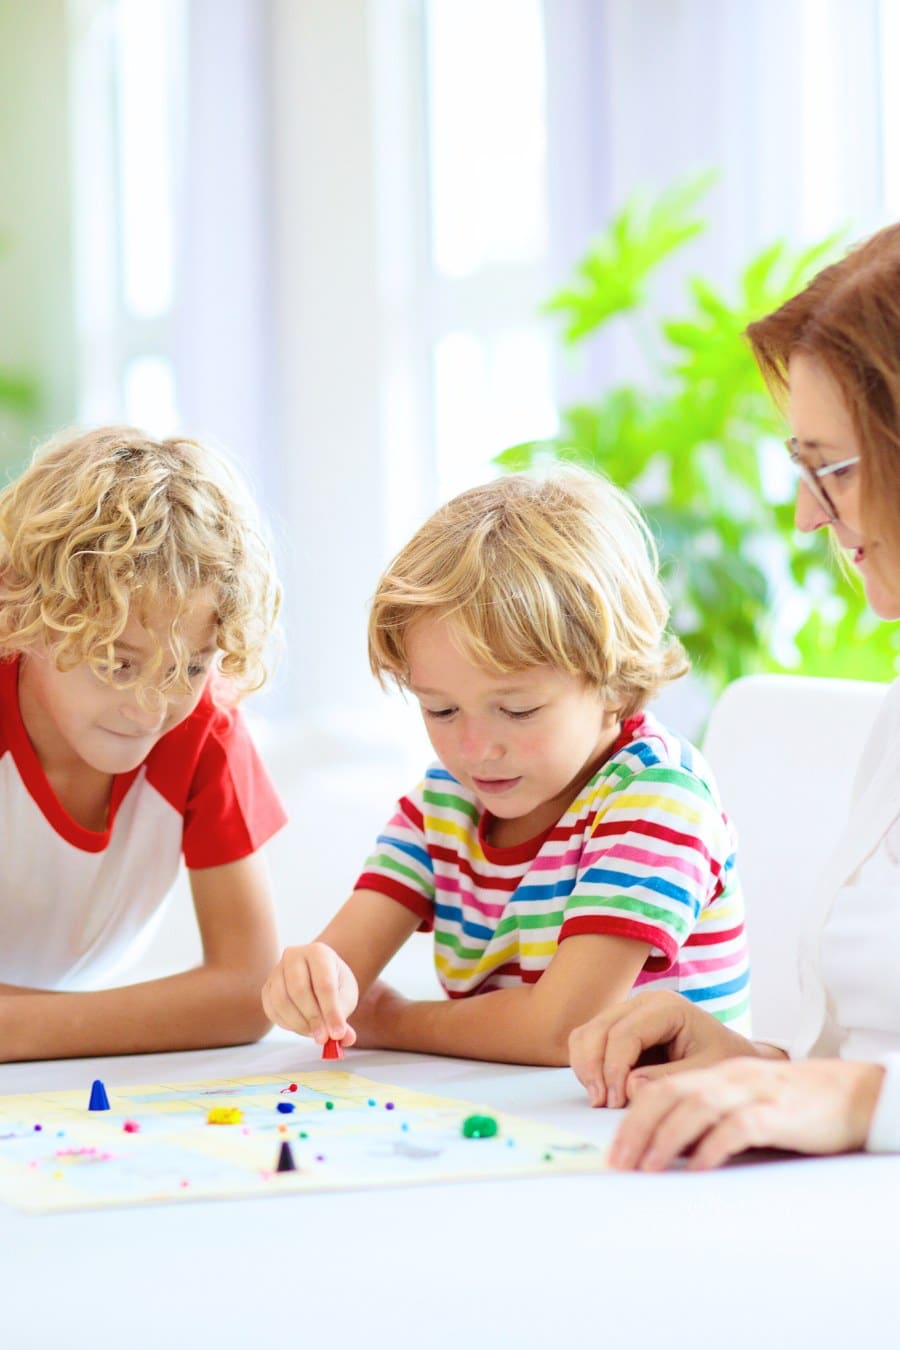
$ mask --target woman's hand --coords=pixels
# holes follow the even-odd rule
[[[320,1045],[331,1038],[348,1047],[356,1043],[356,1033],[346,1020],[358,1004],[358,988],[356,979],[349,965],[329,946],[320,941],[301,946],[287,948],[267,980],[262,992],[263,1007],[270,1020],[280,1026],[312,1038]]]
[[[615,1005],[574,1030],[569,1039],[569,1055],[572,1068],[587,1090],[591,1106],[623,1107],[642,1082],[688,1069],[708,1066],[731,1057],[761,1053],[753,1044],[680,995],[666,991],[646,991]]]
[[[776,1062],[757,1059],[735,1059],[708,1069],[692,1072],[639,1087],[610,1149],[609,1162],[615,1169],[657,1171],[667,1167],[679,1156],[689,1151],[687,1167],[695,1171],[716,1167],[748,1148],[771,1147],[813,1154],[839,1153],[860,1148],[865,1144],[881,1086],[883,1069],[877,1065],[831,1060]]]

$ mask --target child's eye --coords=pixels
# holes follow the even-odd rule
[[[536,706],[525,710],[520,710],[502,709],[505,715],[514,720],[525,720],[533,716],[540,711],[540,707]]]
[[[100,663],[98,670],[102,677],[114,684],[127,684],[133,675],[132,664],[128,660],[118,660],[108,663]]]
[[[207,666],[203,664],[193,664],[188,667],[188,678],[191,680],[197,679],[205,675],[207,671]]]
[[[439,720],[447,720],[455,713],[456,709],[452,707],[443,709],[430,709],[422,707],[422,712],[428,718]]]

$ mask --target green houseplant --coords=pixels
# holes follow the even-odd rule
[[[793,527],[793,483],[784,469],[783,423],[771,403],[742,334],[750,320],[778,306],[838,250],[836,236],[797,253],[778,241],[750,260],[729,297],[698,277],[689,282],[685,314],[647,328],[645,305],[658,268],[705,228],[696,206],[712,182],[709,175],[666,191],[649,207],[632,198],[591,246],[570,283],[548,301],[547,311],[564,319],[564,342],[577,348],[614,322],[631,323],[649,351],[647,381],[608,388],[593,402],[564,409],[556,436],[507,448],[497,459],[505,470],[527,469],[549,459],[572,461],[603,472],[639,500],[656,534],[675,627],[711,696],[740,674],[801,666],[805,673],[886,680],[893,676],[900,645],[896,628],[883,626],[876,635],[859,586],[843,574],[822,537],[796,537]]]

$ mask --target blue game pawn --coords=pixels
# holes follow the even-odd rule
[[[296,1166],[290,1146],[286,1139],[281,1144],[276,1169],[277,1173],[289,1172],[297,1170]]]
[[[101,1111],[110,1109],[110,1105],[104,1083],[100,1080],[94,1080],[92,1085],[88,1109],[91,1111]]]

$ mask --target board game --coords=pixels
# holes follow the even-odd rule
[[[267,1076],[126,1087],[95,1083],[109,1109],[91,1109],[92,1089],[0,1096],[0,1201],[31,1212],[54,1212],[201,1199],[273,1196],[307,1192],[604,1170],[605,1150],[588,1140],[482,1106],[387,1085],[343,1070],[322,1070],[281,1077]]]

